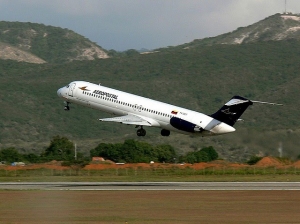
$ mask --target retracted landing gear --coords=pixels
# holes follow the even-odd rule
[[[144,127],[141,126],[141,128],[137,130],[137,136],[145,136],[146,134],[146,130],[142,128]]]
[[[70,102],[65,102],[64,110],[67,111],[69,111],[70,110],[69,103]]]
[[[161,135],[164,136],[169,136],[170,135],[170,131],[165,129],[162,129],[161,131]]]

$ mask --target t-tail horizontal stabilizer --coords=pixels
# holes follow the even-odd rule
[[[250,100],[254,103],[267,104],[281,106],[283,106],[283,104],[274,103],[268,102],[258,101]]]
[[[215,113],[210,116],[213,117],[213,118],[232,126],[237,122],[235,121],[241,120],[240,117],[250,105],[253,105],[253,103],[259,103],[264,104],[277,105],[281,106],[282,104],[259,101],[256,101],[247,99],[240,96],[234,96],[230,101],[225,104],[222,108]]]

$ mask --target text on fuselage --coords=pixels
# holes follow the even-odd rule
[[[105,92],[98,90],[94,90],[93,93],[96,94],[97,94],[108,97],[108,98],[112,98],[117,100],[118,99],[118,95],[113,94],[106,92]]]

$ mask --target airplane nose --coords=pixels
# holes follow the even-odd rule
[[[61,95],[62,89],[61,88],[57,90],[57,95],[60,97],[62,94]]]

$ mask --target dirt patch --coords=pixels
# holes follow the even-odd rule
[[[4,43],[0,43],[0,58],[3,59],[7,60],[8,59],[13,60],[26,62],[40,64],[47,63],[44,60],[28,52],[22,50],[16,47],[14,47]],[[30,46],[29,47],[30,49]]]
[[[246,164],[236,163],[230,163],[226,161],[220,160],[216,160],[216,161],[205,163],[204,162],[192,164],[187,163],[183,164],[154,163],[137,163],[129,164],[131,163],[123,164],[118,164],[110,162],[96,163],[92,163],[84,167],[84,170],[96,170],[119,169],[177,169],[181,169],[190,168],[196,170],[211,168],[219,169],[226,168],[232,168],[236,169],[250,167],[254,167]],[[22,166],[0,166],[0,169],[9,170],[27,170],[40,169],[63,170],[73,169],[67,166],[62,166],[60,161],[52,161],[44,164],[34,164]],[[258,167],[269,167],[286,168],[291,167],[300,168],[300,161],[293,163],[286,161],[282,161],[272,157],[265,157],[259,161],[255,166]]]
[[[284,166],[284,164],[275,158],[271,157],[265,157],[263,158],[255,164],[256,166],[261,167],[280,167]]]
[[[300,160],[296,161],[293,165],[293,167],[300,168]]]

